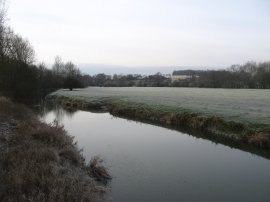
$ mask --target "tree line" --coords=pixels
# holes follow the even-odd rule
[[[245,88],[266,89],[270,89],[270,62],[257,63],[255,62],[247,62],[246,64],[240,65],[234,65],[227,69],[223,70],[177,70],[173,71],[172,77],[163,75],[159,72],[155,74],[146,76],[138,74],[118,75],[116,74],[112,76],[104,74],[103,73],[92,76],[87,75],[83,76],[85,85],[88,86],[121,87],[129,87],[133,86],[140,87],[189,87],[222,88]],[[172,78],[178,76],[184,76],[183,78],[179,79]]]
[[[266,89],[270,89],[270,62],[257,63],[255,62],[248,62],[242,65],[233,65],[229,68],[225,70],[218,70],[198,71],[194,71],[190,70],[189,73],[190,77],[186,79],[174,81],[170,86],[183,87],[196,87],[219,88],[245,88]],[[174,74],[179,75],[182,71],[175,71]]]
[[[88,86],[98,86],[103,87],[101,86],[108,87],[130,87],[134,86],[141,87],[162,87],[169,86],[170,82],[170,79],[165,77],[159,73],[152,75],[144,76],[146,75],[134,74],[123,75],[121,74],[114,74],[113,76],[104,74],[105,73],[101,73],[99,74],[91,76],[89,75],[84,75],[84,81],[83,83]]]
[[[64,63],[60,57],[56,57],[52,69],[47,68],[44,63],[39,64],[35,64],[35,52],[29,41],[13,31],[6,23],[6,17],[5,0],[0,0],[0,95],[4,95],[19,100],[32,99],[43,95],[54,90],[61,88],[68,88],[71,90],[75,87],[83,87],[82,79],[82,75],[80,71],[71,61]]]

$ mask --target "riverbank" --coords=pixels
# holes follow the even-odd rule
[[[104,196],[109,191],[106,187],[97,183],[92,171],[97,169],[98,165],[86,165],[84,158],[74,142],[72,137],[67,134],[63,127],[58,125],[58,123],[54,123],[50,125],[41,122],[34,113],[23,105],[13,103],[4,97],[0,97],[0,147],[1,151],[0,160],[0,165],[1,169],[0,176],[1,181],[0,190],[0,197],[1,201],[94,201],[102,201]]]
[[[87,110],[105,110],[116,116],[126,117],[141,120],[150,121],[164,125],[174,126],[178,127],[183,126],[206,132],[212,136],[222,137],[230,141],[254,146],[259,148],[270,149],[270,129],[264,124],[244,124],[243,122],[229,121],[213,114],[208,114],[196,113],[190,110],[181,108],[181,109],[172,106],[160,105],[155,105],[145,104],[141,102],[128,100],[118,96],[107,96],[103,94],[98,96],[84,95],[79,96],[80,92],[75,92],[76,97],[71,93],[61,91],[47,96],[47,101],[59,104],[66,107]]]

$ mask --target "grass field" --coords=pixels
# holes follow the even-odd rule
[[[144,107],[151,110],[175,112],[185,111],[197,113],[204,116],[217,116],[227,121],[232,121],[245,124],[256,129],[270,128],[270,90],[246,89],[218,89],[196,88],[160,88],[156,87],[152,88],[134,87],[125,87],[121,88],[113,87],[90,87],[85,89],[80,89],[72,91],[64,90],[60,90],[54,93],[56,95],[62,95],[67,97],[79,99],[91,102],[110,102],[115,104],[126,105],[132,107]]]

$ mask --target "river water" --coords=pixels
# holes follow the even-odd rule
[[[222,202],[270,202],[270,160],[264,158],[256,155],[189,135],[184,133],[148,124],[137,122],[115,117],[107,113],[96,113],[81,111],[70,112],[60,108],[56,108],[50,111],[45,110],[42,117],[43,120],[49,123],[55,120],[63,124],[68,133],[73,136],[78,143],[79,148],[83,148],[83,154],[88,162],[93,155],[98,155],[104,159],[105,163],[113,177],[110,184],[111,188],[111,194],[106,201],[125,202]]]

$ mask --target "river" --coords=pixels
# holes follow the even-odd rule
[[[104,160],[104,164],[109,170],[113,177],[110,184],[111,192],[107,201],[124,202],[221,202],[270,202],[270,160],[256,155],[207,140],[174,130],[152,125],[115,117],[107,113],[97,113],[82,111],[76,111],[70,112],[60,108],[55,108],[51,110],[45,109],[41,118],[48,123],[56,120],[63,125],[70,135],[74,136],[78,144],[79,148],[83,148],[83,154],[87,162],[95,155],[99,155]]]

